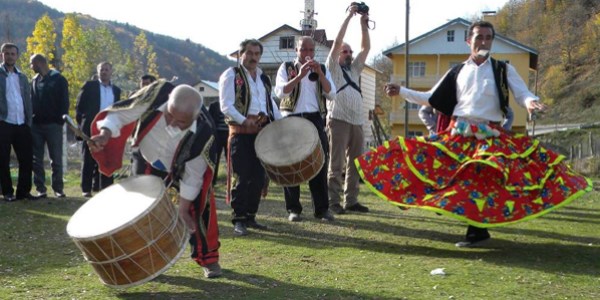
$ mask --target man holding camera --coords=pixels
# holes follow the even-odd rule
[[[354,2],[347,8],[347,15],[342,24],[326,62],[327,68],[331,71],[332,77],[337,88],[336,100],[328,102],[327,124],[329,137],[330,157],[327,177],[328,183],[329,209],[336,214],[343,214],[346,210],[358,212],[368,212],[368,208],[360,204],[357,199],[359,191],[359,175],[353,162],[363,151],[364,138],[362,126],[364,116],[361,90],[359,86],[360,75],[364,67],[370,48],[368,6]],[[360,50],[354,58],[352,48],[343,41],[350,20],[356,15],[360,15],[360,21],[362,36]],[[342,207],[340,195],[343,191],[344,197],[344,204]],[[342,186],[345,172],[345,183],[343,188]]]
[[[328,71],[325,66],[315,61],[315,41],[310,36],[300,36],[296,42],[296,48],[297,58],[292,62],[285,62],[278,68],[275,90],[276,96],[281,99],[280,108],[283,117],[294,116],[302,117],[312,122],[317,129],[326,158],[328,150],[327,136],[324,130],[324,123],[323,116],[326,112],[326,99],[333,100],[335,96],[335,86]],[[326,221],[333,221],[335,217],[329,212],[327,193],[327,170],[325,163],[318,174],[308,182],[314,209],[314,217]],[[300,203],[300,186],[284,187],[286,209],[289,214],[288,221],[297,222],[301,220],[302,207]]]

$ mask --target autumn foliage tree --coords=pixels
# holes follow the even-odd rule
[[[45,13],[36,23],[31,36],[26,38],[27,44],[27,48],[20,54],[19,61],[19,65],[23,67],[22,71],[30,78],[34,76],[33,71],[24,66],[29,66],[29,60],[31,55],[36,54],[41,54],[45,56],[48,61],[51,68],[56,67],[56,47],[55,45],[57,36],[54,23],[50,17]]]

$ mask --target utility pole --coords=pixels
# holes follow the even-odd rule
[[[405,80],[405,87],[409,89],[409,13],[410,7],[409,0],[406,0],[406,10],[405,41],[405,75],[406,73]],[[408,133],[409,105],[406,99],[404,105],[405,114],[405,118],[404,123],[405,128],[404,138],[408,137]]]

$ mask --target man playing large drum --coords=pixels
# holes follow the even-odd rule
[[[257,222],[256,217],[260,202],[261,193],[265,183],[265,171],[257,156],[254,144],[258,133],[267,123],[282,118],[277,106],[271,95],[272,86],[269,77],[258,67],[263,51],[263,46],[258,40],[248,39],[241,42],[238,55],[241,63],[238,67],[230,67],[222,73],[219,80],[220,107],[225,116],[225,121],[229,125],[228,160],[228,199],[233,210],[232,215],[232,221],[235,235],[244,236],[248,234],[247,228],[266,229],[266,226]]]
[[[173,86],[170,82],[160,80],[138,91],[131,98],[117,104],[98,114],[92,125],[92,138],[88,145],[98,163],[100,171],[108,176],[121,167],[124,148],[127,138],[131,136],[133,144],[133,170],[135,174],[151,174],[164,178],[165,182],[173,184],[179,191],[179,214],[183,219],[191,234],[189,241],[191,245],[192,258],[203,267],[205,278],[219,277],[222,273],[218,260],[219,241],[216,209],[211,184],[216,157],[213,150],[214,125],[206,112],[202,110],[202,97],[193,87],[186,85]]]

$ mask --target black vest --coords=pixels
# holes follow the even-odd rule
[[[452,116],[455,107],[457,103],[457,97],[456,82],[458,75],[464,64],[464,63],[453,67],[444,78],[438,87],[433,93],[429,100],[430,105],[435,109],[448,116]],[[506,63],[490,58],[492,66],[496,85],[499,97],[500,108],[506,117],[509,98],[507,78],[507,68]]]
[[[234,67],[233,70],[235,74],[234,84],[235,98],[234,106],[242,115],[247,116],[249,107],[250,107],[251,95],[248,84],[248,79],[244,70],[240,67]],[[272,85],[268,76],[262,73],[260,77],[265,88],[267,113],[270,121],[274,121],[275,120],[271,98]],[[235,121],[225,115],[225,123],[234,125]]]
[[[185,170],[185,163],[199,155],[205,156],[208,166],[214,170],[216,159],[216,147],[213,145],[215,126],[206,109],[202,106],[202,110],[196,121],[196,133],[188,131],[179,144],[177,151],[174,156],[174,160],[171,170],[173,184],[178,188],[177,186]],[[117,102],[110,108],[113,110],[126,109],[144,103],[151,103],[144,113],[140,117],[132,134],[133,142],[135,145],[147,132],[147,127],[154,123],[156,118],[162,117],[162,113],[157,110],[160,106],[167,102],[169,94],[175,87],[171,82],[163,80],[158,80],[135,94],[129,99]]]

